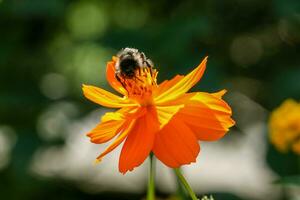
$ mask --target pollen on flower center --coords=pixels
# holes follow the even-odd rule
[[[154,69],[150,68],[136,68],[138,69],[134,72],[134,76],[129,78],[117,74],[118,79],[123,86],[127,92],[127,94],[128,98],[133,99],[137,101],[141,104],[146,105],[151,104],[152,100],[152,92],[155,87],[157,87],[156,77],[158,72]]]

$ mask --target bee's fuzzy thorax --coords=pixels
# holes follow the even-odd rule
[[[117,61],[115,65],[116,70],[116,74],[123,77],[124,78],[133,78],[134,75],[138,68],[148,68],[146,67],[152,68],[153,66],[152,61],[146,57],[144,53],[139,51],[138,49],[132,48],[123,48],[117,55]]]

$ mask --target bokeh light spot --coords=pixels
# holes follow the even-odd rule
[[[10,158],[10,154],[16,142],[17,138],[17,136],[15,132],[11,127],[7,126],[0,126],[0,169],[4,168],[8,163],[9,165]]]
[[[145,24],[149,15],[147,8],[146,10],[147,7],[142,4],[138,4],[128,1],[118,1],[115,5],[114,10],[113,8],[114,13],[113,14],[114,20],[116,24],[123,28],[133,29],[141,27]]]
[[[67,18],[67,24],[70,30],[73,37],[76,38],[81,39],[85,39],[96,38],[102,35],[105,31],[107,27],[107,17],[104,8],[94,3],[90,2],[82,1],[83,2],[76,3],[71,5],[70,8]]]
[[[104,47],[94,42],[82,42],[78,44],[73,44],[64,37],[64,35],[59,35],[52,42],[49,46],[49,53],[53,60],[54,66],[58,72],[64,75],[67,80],[72,82],[73,87],[68,88],[71,94],[75,90],[76,94],[83,83],[90,84],[102,84],[106,83],[105,75],[106,67],[106,62],[110,60],[113,54],[113,50]]]
[[[47,97],[54,100],[59,99],[65,96],[67,93],[68,86],[65,77],[59,74],[53,73],[49,73],[42,77],[42,79],[40,85],[41,92]]]
[[[261,43],[258,39],[251,37],[245,36],[241,36],[234,39],[230,47],[230,54],[232,59],[236,64],[245,67],[249,67],[247,66],[252,65],[258,62],[261,57],[263,53],[263,48]]]

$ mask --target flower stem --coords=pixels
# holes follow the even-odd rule
[[[147,196],[147,200],[155,200],[155,161],[153,157],[153,154],[150,154],[150,167],[149,172],[148,185]]]
[[[178,197],[179,197],[180,200],[189,200],[189,196],[186,191],[182,183],[181,184],[181,180],[177,177],[176,173],[175,175],[176,175],[177,188],[177,192],[176,192]],[[175,173],[175,171],[173,172]]]
[[[198,200],[198,199],[190,186],[181,172],[179,168],[175,168],[174,170],[177,176],[187,191],[192,199],[193,200]]]

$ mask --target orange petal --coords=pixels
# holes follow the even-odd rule
[[[186,103],[184,108],[177,113],[176,117],[180,119],[186,123],[196,135],[196,137],[200,140],[210,141],[217,140],[224,136],[231,126],[232,126],[236,123],[231,119],[231,109],[225,101],[218,97],[216,97],[221,95],[198,92],[199,93],[191,93],[186,95],[191,96],[189,95],[194,94]]]
[[[155,108],[147,108],[147,113],[136,120],[136,122],[134,126],[128,135],[121,152],[119,162],[119,170],[122,174],[132,170],[136,167],[142,164],[147,157],[151,151],[153,146],[155,135],[159,128],[159,124],[155,115]]]
[[[99,144],[102,143],[106,142],[110,140],[114,137],[120,132],[121,128],[125,121],[126,120],[110,120],[112,121],[108,121],[100,123],[92,130],[86,135],[91,138],[91,142]]]
[[[126,107],[124,108],[117,110],[119,111],[113,112],[107,112],[102,116],[101,121],[102,123],[110,121],[117,121],[122,120],[126,118],[126,114],[134,109],[135,108],[130,107]],[[126,113],[123,112],[125,111]]]
[[[129,122],[128,120],[120,130],[119,132],[121,133],[112,143],[108,148],[97,157],[97,162],[100,162],[104,156],[111,152],[112,151],[118,146],[120,145],[122,141],[126,138],[128,134],[131,130],[135,122],[135,120],[130,120]]]
[[[136,104],[128,99],[122,98],[107,91],[100,88],[94,86],[84,85],[83,86],[83,92],[85,96],[85,97],[94,102],[103,106],[114,108],[118,108],[128,106],[135,106]]]
[[[213,96],[220,98],[222,98],[225,93],[226,95],[227,90],[225,89],[224,89],[220,91],[215,93],[212,93]]]
[[[167,106],[156,106],[157,116],[160,123],[160,129],[164,127],[171,119],[180,109],[184,107],[184,104],[177,104],[179,105]]]
[[[108,141],[118,134],[119,133],[120,133],[122,127],[126,120],[128,120],[132,119],[131,115],[132,111],[134,113],[138,112],[138,108],[132,107],[126,107],[114,112],[108,112],[103,115],[100,123],[91,131],[86,135],[91,138],[91,142],[100,144]]]
[[[107,112],[102,116],[101,121],[102,122],[104,122],[112,120],[122,120],[126,118],[127,119],[132,119],[137,118],[145,113],[145,109],[142,107],[138,106],[134,106],[132,107],[124,107],[120,109],[115,112]]]
[[[183,78],[185,77],[182,75],[176,75],[175,77],[170,80],[166,80],[159,84],[159,85],[154,91],[154,95],[157,96],[158,96],[174,85],[178,82]]]
[[[191,163],[196,161],[196,158],[200,150],[200,146],[197,142],[197,138],[187,125],[186,125],[178,118],[174,117],[165,127],[156,134],[154,146],[153,151],[156,157],[160,160],[166,165],[170,167],[175,168],[179,167],[182,165]]]
[[[116,58],[113,58],[113,61],[111,61],[107,62],[106,73],[106,77],[109,83],[115,90],[124,95],[126,95],[127,92],[126,91],[117,79],[116,80],[115,73],[115,63],[114,59]]]
[[[206,68],[207,56],[196,69],[195,69],[183,78],[177,78],[179,81],[167,89],[162,93],[155,97],[154,99],[157,105],[161,105],[165,104],[170,101],[175,99],[184,94],[194,86],[201,78]]]

